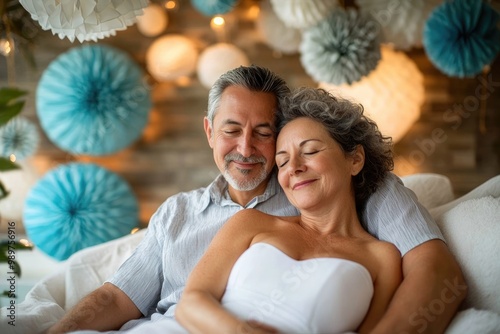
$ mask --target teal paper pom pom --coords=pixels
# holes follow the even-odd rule
[[[315,81],[339,85],[346,83],[352,84],[368,74],[376,67],[381,57],[378,27],[374,21],[360,15],[354,10],[339,10],[334,11],[328,18],[320,22],[315,26],[304,31],[300,48],[301,54],[301,62],[306,71]]]
[[[140,136],[147,122],[151,104],[149,92],[144,85],[141,68],[126,54],[112,47],[101,45],[88,45],[71,49],[54,60],[44,72],[38,85],[36,99],[37,111],[42,127],[49,138],[63,150],[76,154],[99,155],[111,154],[126,147]]]
[[[138,225],[138,206],[136,198],[127,183],[119,176],[103,168],[93,164],[72,163],[57,168],[49,172],[33,186],[26,199],[23,215],[24,224],[28,237],[42,251],[58,260],[64,260],[74,253],[84,248],[102,243],[125,235]]]
[[[8,157],[12,154],[14,154],[17,160],[22,160],[34,154],[37,148],[39,140],[38,131],[35,125],[24,117],[18,116],[9,121],[8,123],[0,127],[0,156],[4,157]]]
[[[211,16],[219,14],[224,14],[229,12],[233,9],[237,2],[237,0],[191,0],[192,5],[201,13],[206,16]]]
[[[500,49],[500,15],[490,6],[481,0],[454,0],[445,2],[432,12],[425,25],[423,43],[427,54],[432,63],[445,74],[452,77],[472,77],[482,72],[483,68],[493,62]]]

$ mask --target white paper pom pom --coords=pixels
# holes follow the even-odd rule
[[[396,49],[407,50],[413,47],[418,47],[422,46],[422,39],[423,29],[426,21],[433,9],[443,1],[441,0],[408,0],[395,2],[392,0],[355,0],[361,13],[372,16],[380,25],[382,32],[382,42],[391,43]]]
[[[271,3],[276,14],[287,26],[302,29],[313,26],[328,16],[334,9],[338,7],[338,4],[336,0],[271,0]]]
[[[241,66],[247,66],[250,64],[246,55],[242,50],[231,44],[223,43],[219,43],[209,47],[202,52],[198,61],[197,70],[198,77],[201,83],[207,88],[211,88],[212,86],[219,77],[226,72],[234,68]]]
[[[423,75],[412,60],[402,52],[398,52],[385,45],[382,49],[382,58],[375,70],[362,80],[351,85],[343,85],[337,86],[329,84],[321,83],[320,87],[347,98],[351,98],[363,105],[368,116],[377,123],[382,134],[393,138],[394,143],[399,141],[420,116],[421,108],[425,97],[424,92]]]
[[[193,42],[189,39],[181,35],[171,34],[156,39],[149,48],[146,55],[146,61],[147,69],[154,78],[159,81],[168,81],[177,79],[184,76],[189,76],[193,74],[196,68],[196,64],[198,57],[198,52]]]
[[[144,14],[137,18],[137,27],[140,32],[145,36],[149,37],[153,37],[158,35],[162,33],[166,28],[168,24],[168,17],[166,12],[163,7],[157,4],[151,3],[148,7],[144,9]]]
[[[302,35],[300,30],[286,26],[276,15],[268,0],[266,0],[261,3],[259,15],[257,18],[256,25],[264,40],[272,49],[287,54],[298,53]]]
[[[80,42],[92,40],[96,41],[103,38],[115,35],[117,31],[123,30],[136,22],[138,16],[142,14],[144,9],[148,4],[148,0],[63,0],[20,0],[21,5],[31,14],[32,19],[38,21],[43,30],[51,30],[53,34],[58,35],[62,40],[65,36],[72,42],[77,38]]]

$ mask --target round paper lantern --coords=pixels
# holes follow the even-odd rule
[[[168,81],[177,79],[180,77],[192,75],[195,71],[198,57],[198,52],[193,42],[189,39],[181,35],[171,34],[158,38],[149,48],[146,55],[146,61],[147,69],[154,78],[159,81]]]
[[[377,21],[382,32],[382,42],[391,43],[396,49],[407,50],[413,47],[418,47],[422,46],[422,37],[424,25],[429,15],[434,8],[442,2],[442,0],[411,0],[399,1],[396,3],[392,0],[380,0],[376,1],[370,0],[355,0],[362,14],[366,15],[370,15]]]
[[[17,116],[9,121],[8,123],[0,127],[0,156],[4,157],[8,157],[12,155],[15,155],[16,160],[22,160],[34,154],[37,148],[39,140],[38,130],[34,124],[22,116]]]
[[[492,62],[500,50],[500,14],[483,1],[471,0],[456,0],[445,2],[434,10],[425,25],[423,43],[428,56],[432,63],[446,75],[454,77],[471,77],[481,73],[484,67]]]
[[[383,135],[391,136],[394,142],[399,141],[420,116],[421,108],[425,97],[424,92],[423,76],[413,61],[402,52],[395,51],[385,45],[382,49],[382,58],[376,69],[360,81],[350,85],[333,85],[321,83],[320,87],[347,98],[351,98],[363,105],[368,116],[376,122]]]
[[[338,7],[338,1],[332,0],[270,0],[276,14],[287,26],[299,29],[308,28],[315,25],[330,15],[330,13]]]
[[[236,0],[190,0],[194,8],[204,15],[211,16],[219,14],[223,14],[227,13],[232,10],[238,1]]]
[[[4,222],[6,220],[18,222],[22,221],[23,208],[25,199],[28,193],[38,180],[39,176],[36,170],[29,160],[25,160],[21,161],[16,161],[16,164],[21,168],[13,170],[0,173],[0,182],[4,185],[5,189],[9,192],[8,196],[0,200],[0,206],[1,218]]]
[[[250,63],[245,53],[234,45],[223,43],[219,43],[209,47],[202,52],[199,59],[197,67],[197,74],[200,81],[206,88],[210,88],[221,75],[230,70],[240,66],[248,66]]]
[[[126,54],[116,49],[102,45],[87,45],[82,47],[74,48],[61,55],[49,65],[42,76],[37,89],[36,101],[38,117],[45,132],[52,141],[62,149],[75,154],[102,155],[112,153],[123,149],[139,137],[147,122],[151,104],[149,92],[143,83],[143,73],[137,64]]]
[[[317,82],[324,82],[339,85],[345,83],[350,84],[359,80],[375,68],[380,59],[380,45],[376,23],[360,15],[354,10],[345,11],[340,9],[333,12],[331,16],[312,28],[305,30],[300,48],[301,54],[301,63],[308,74]]]
[[[92,40],[95,41],[116,34],[116,31],[123,30],[136,22],[137,16],[141,15],[143,10],[148,4],[148,0],[124,0],[116,1],[84,0],[20,0],[21,5],[31,14],[32,19],[38,21],[43,30],[51,30],[54,35],[58,35],[62,40],[65,36],[72,42],[77,38],[80,42]]]
[[[119,176],[103,168],[93,164],[71,163],[57,168],[47,173],[32,189],[26,198],[24,210],[24,225],[29,238],[42,251],[58,260],[64,260],[74,253],[84,248],[99,244],[125,235],[138,225],[138,203],[128,184]]]
[[[168,22],[168,17],[166,12],[163,7],[152,2],[149,6],[144,9],[144,14],[137,17],[137,27],[140,32],[145,36],[149,37],[153,37],[158,35],[162,33],[166,29]]]
[[[302,35],[300,30],[286,26],[276,15],[270,4],[269,0],[266,0],[261,3],[259,14],[256,21],[256,25],[266,44],[275,50],[287,54],[298,53]]]

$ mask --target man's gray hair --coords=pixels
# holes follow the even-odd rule
[[[276,96],[277,102],[277,108],[276,112],[282,109],[283,98],[290,93],[290,89],[282,78],[268,69],[254,65],[249,66],[241,66],[231,70],[220,76],[211,88],[208,97],[208,103],[207,118],[212,127],[215,115],[219,107],[220,101],[222,94],[227,87],[234,86],[240,86],[252,91],[270,93]]]

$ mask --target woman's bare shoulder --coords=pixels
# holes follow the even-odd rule
[[[382,267],[395,266],[401,266],[401,254],[398,248],[394,244],[376,239],[369,242],[370,253],[373,255],[375,261]]]

